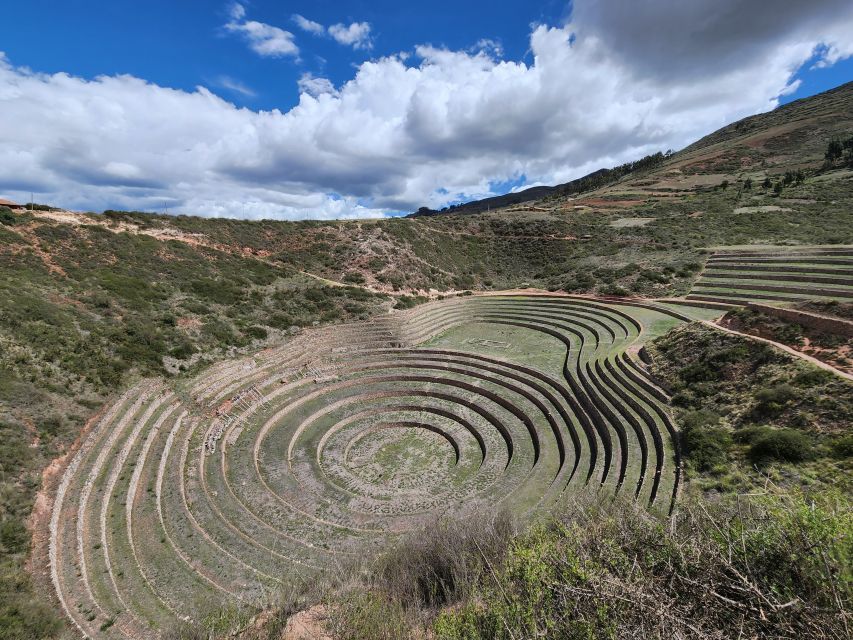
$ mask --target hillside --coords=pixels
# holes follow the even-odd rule
[[[93,637],[276,637],[291,614],[315,605],[326,607],[324,628],[342,637],[397,637],[487,638],[556,634],[585,638],[606,627],[640,634],[646,619],[660,637],[671,627],[688,636],[696,614],[706,638],[730,636],[737,618],[746,636],[842,637],[850,614],[850,409],[853,404],[849,304],[853,294],[853,170],[823,164],[828,143],[853,133],[853,83],[723,128],[679,152],[619,170],[618,180],[578,194],[579,183],[536,193],[536,202],[493,201],[491,210],[365,221],[295,222],[227,220],[130,212],[77,213],[54,209],[0,213],[0,631],[10,638]],[[463,532],[484,504],[506,508],[482,547]],[[460,555],[448,557],[418,532],[457,527]],[[642,618],[624,603],[628,598],[665,603]],[[714,521],[750,543],[721,542],[709,528]],[[762,494],[744,516],[736,494]],[[793,540],[769,558],[764,540]],[[613,524],[612,509],[632,512],[623,529]],[[587,537],[568,534],[585,521]],[[591,531],[608,542],[596,551]],[[703,516],[710,495],[715,516]],[[345,581],[329,577],[345,567]]]

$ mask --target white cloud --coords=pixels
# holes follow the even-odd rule
[[[256,97],[258,93],[239,80],[223,75],[216,78],[215,84],[219,87],[246,97]]]
[[[332,25],[328,28],[328,32],[331,37],[340,44],[353,47],[355,49],[368,49],[372,48],[372,42],[370,37],[371,27],[369,23],[365,22],[354,22],[349,25],[339,24]]]
[[[338,95],[337,91],[332,83],[328,78],[316,77],[311,74],[306,72],[299,79],[298,84],[300,92],[305,93],[315,98],[323,94]]]
[[[242,4],[235,3],[230,10],[231,19],[225,26],[225,30],[242,35],[247,41],[251,49],[261,56],[268,57],[284,57],[289,56],[296,57],[299,53],[299,47],[295,44],[293,34],[278,27],[255,21],[245,20],[245,9]]]
[[[489,194],[490,184],[526,178],[526,184],[552,184],[666,148],[679,148],[728,122],[776,106],[779,95],[791,88],[792,73],[818,50],[826,64],[853,48],[853,5],[839,0],[813,0],[807,19],[790,0],[781,1],[768,29],[762,22],[767,11],[745,0],[721,0],[700,10],[679,14],[674,0],[650,0],[638,7],[627,1],[616,18],[589,0],[576,0],[572,23],[561,28],[537,26],[530,35],[533,63],[497,59],[492,51],[455,51],[423,46],[410,58],[391,56],[362,63],[353,78],[336,89],[327,79],[303,75],[299,104],[287,112],[240,109],[203,88],[190,92],[167,89],[126,75],[87,80],[63,74],[37,74],[0,59],[0,198],[25,199],[32,190],[43,200],[78,208],[122,207],[241,217],[320,218],[376,215],[382,210],[412,210],[421,205],[440,207],[452,200]],[[665,37],[676,28],[670,13],[695,26],[692,37]],[[651,10],[661,23],[645,22],[641,12]],[[719,34],[727,40],[722,48],[712,42]],[[712,14],[719,5],[728,22]]]
[[[295,14],[291,17],[300,29],[315,35],[324,35],[326,31],[324,25],[308,19],[299,14]]]
[[[232,21],[239,21],[243,19],[246,15],[245,8],[243,5],[237,2],[234,2],[229,9],[229,13],[231,17]]]
[[[502,58],[504,53],[502,44],[498,41],[491,39],[485,38],[479,40],[470,51],[471,53],[486,52],[491,54],[497,58]]]
[[[371,37],[371,25],[366,22],[354,22],[348,25],[341,23],[335,24],[327,28],[321,24],[306,18],[299,14],[293,14],[292,19],[300,29],[317,36],[328,35],[341,45],[350,46],[355,49],[370,50],[373,45]]]

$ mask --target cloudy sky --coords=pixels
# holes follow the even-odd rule
[[[401,3],[397,0],[247,0],[221,3],[208,0],[93,0],[57,3],[52,0],[31,0],[0,6],[0,197],[47,202],[81,210],[134,209],[213,216],[293,219],[374,216],[411,211],[422,205],[435,207],[531,185],[557,183],[660,150],[677,149],[731,121],[853,80],[853,4],[848,0],[693,0],[525,0]]]

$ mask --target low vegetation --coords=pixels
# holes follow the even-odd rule
[[[672,520],[654,515],[626,499],[603,501],[596,495],[579,496],[556,514],[516,535],[508,514],[475,515],[455,520],[437,519],[370,564],[340,570],[335,576],[291,594],[260,619],[267,621],[241,637],[277,639],[287,617],[304,608],[320,612],[318,630],[345,640],[433,637],[439,640],[477,640],[533,638],[728,638],[734,628],[745,637],[847,638],[852,621],[853,512],[848,496],[830,492],[816,496],[772,488],[761,495],[726,498],[710,504],[694,497],[686,500]],[[204,638],[222,617],[213,616],[207,624],[175,631],[171,638]]]
[[[764,312],[745,308],[729,311],[721,321],[723,325],[743,332],[772,340],[792,347],[825,362],[843,371],[853,372],[853,340],[840,335],[804,326],[798,323],[782,319]],[[802,306],[807,310],[833,317],[840,317],[849,313],[850,303],[841,303],[837,302],[821,303],[810,302]]]
[[[697,487],[716,492],[749,491],[767,478],[787,486],[836,486],[850,490],[850,475],[853,459],[839,453],[839,443],[848,436],[849,418],[853,413],[853,384],[762,343],[719,332],[694,323],[678,328],[653,342],[654,371],[673,393],[673,402],[681,429],[684,454]]]

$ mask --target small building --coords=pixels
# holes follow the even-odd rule
[[[26,206],[18,204],[9,200],[4,199],[0,198],[0,207],[5,207],[14,210],[21,211],[25,210]]]

